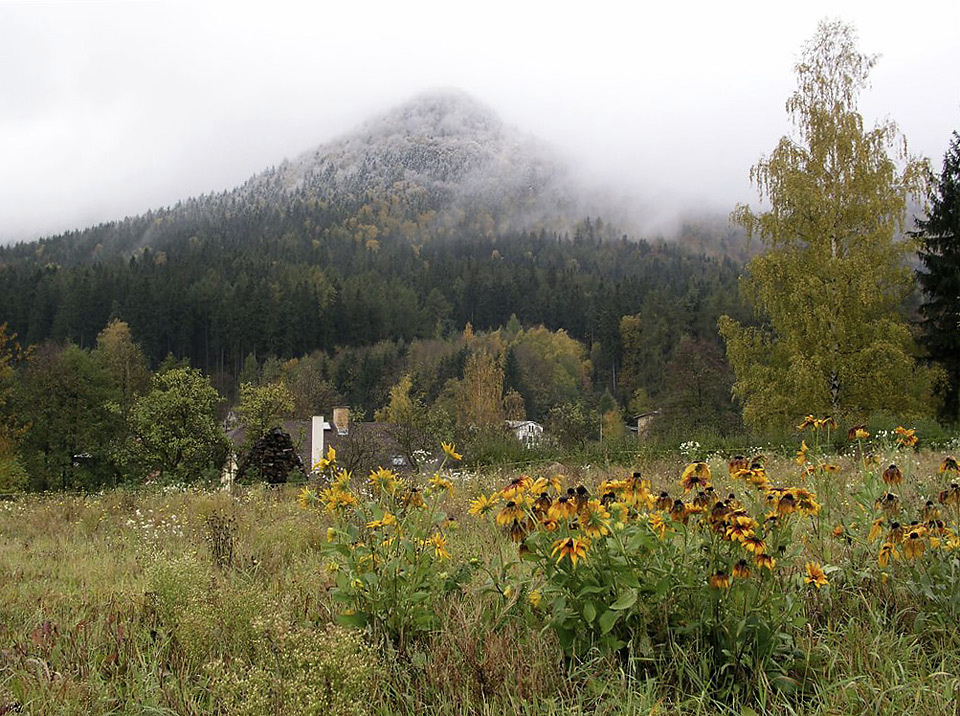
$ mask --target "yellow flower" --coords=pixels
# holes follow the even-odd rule
[[[802,466],[808,461],[807,455],[809,448],[804,440],[802,440],[800,449],[796,455],[796,461],[797,465]]]
[[[655,513],[649,516],[650,527],[660,540],[664,540],[667,529],[667,525],[661,513]]]
[[[764,553],[766,549],[766,546],[763,540],[757,535],[752,535],[742,540],[741,543],[746,550],[756,555],[760,555]]]
[[[553,548],[551,554],[551,558],[559,554],[556,561],[558,567],[563,557],[568,557],[574,567],[579,559],[585,559],[588,549],[589,543],[585,540],[569,537],[558,540],[553,544]]]
[[[531,605],[534,609],[539,609],[542,602],[542,597],[541,593],[537,590],[532,590],[528,596],[528,600]]]
[[[710,587],[716,589],[727,589],[730,585],[730,577],[724,570],[719,570],[710,577]]]
[[[727,517],[727,528],[724,537],[726,540],[742,542],[753,535],[755,530],[760,525],[753,519],[745,514],[736,514]]]
[[[873,521],[870,531],[868,535],[868,540],[872,542],[880,537],[883,531],[884,519],[882,518],[878,518]]]
[[[845,533],[845,528],[843,524],[837,524],[834,528],[832,532],[833,536],[836,538],[844,537],[843,536]]]
[[[394,494],[402,484],[393,471],[381,467],[370,473],[368,480],[371,485],[386,494]]]
[[[445,455],[451,459],[455,461],[461,461],[463,456],[455,451],[455,447],[453,443],[442,442],[441,444],[442,450]]]
[[[865,424],[859,424],[850,428],[847,436],[849,441],[860,440],[864,440],[869,439],[870,435],[866,428]]]
[[[496,494],[489,497],[481,494],[470,503],[468,513],[475,516],[482,516],[493,510],[496,506],[498,499]]]
[[[349,486],[352,476],[352,472],[342,468],[335,473],[332,483],[337,488],[346,490]]]
[[[530,492],[536,494],[540,494],[544,492],[549,488],[553,489],[558,494],[560,493],[561,489],[560,479],[555,476],[550,478],[541,477],[534,481],[530,487]]]
[[[740,559],[734,566],[732,570],[732,576],[735,578],[749,578],[751,574],[748,563],[745,559]]]
[[[297,502],[301,508],[305,509],[312,505],[316,502],[317,498],[316,494],[308,487],[304,486],[299,492],[297,498]]]
[[[576,514],[576,505],[568,496],[562,495],[551,505],[548,511],[549,518],[559,521],[568,520]]]
[[[508,485],[500,491],[500,496],[505,500],[511,500],[516,498],[526,492],[532,486],[532,481],[530,477],[526,475],[521,475],[512,479]]]
[[[500,511],[495,519],[498,525],[507,525],[513,521],[523,520],[526,516],[523,506],[513,501],[508,501]]]
[[[759,568],[761,569],[765,568],[772,571],[776,564],[776,560],[772,557],[764,553],[755,553],[755,561]]]
[[[903,543],[903,553],[907,559],[914,559],[920,557],[924,553],[926,544],[924,538],[926,534],[926,528],[922,526],[914,526],[906,534]]]
[[[902,426],[898,426],[894,431],[897,436],[896,442],[900,445],[907,448],[915,446],[917,444],[918,440],[915,433],[915,429],[907,429]]]
[[[384,527],[391,525],[396,524],[397,520],[395,516],[388,512],[387,512],[378,520],[374,520],[367,523],[367,527],[373,529]]]
[[[938,471],[941,474],[956,474],[960,473],[960,466],[955,458],[951,456],[945,456],[941,462]]]
[[[884,568],[889,564],[891,557],[895,560],[899,558],[898,553],[893,543],[889,542],[883,542],[877,559],[879,567]]]
[[[597,537],[609,534],[609,527],[610,513],[601,503],[599,499],[593,499],[588,502],[586,507],[580,515],[580,521],[581,529],[590,537]]]
[[[895,485],[902,483],[903,477],[902,472],[896,464],[890,464],[884,471],[882,474],[882,479],[886,484]]]
[[[828,580],[824,572],[819,564],[812,562],[807,562],[805,566],[807,575],[804,578],[805,583],[814,585],[818,590],[824,585],[828,584]]]
[[[358,505],[358,501],[357,497],[348,491],[337,486],[333,486],[324,490],[321,494],[320,499],[325,503],[327,511],[330,513],[340,512],[348,507],[354,507]]]
[[[434,533],[427,541],[427,545],[434,547],[434,556],[441,559],[445,559],[450,557],[450,555],[446,548],[447,546],[447,542],[445,536],[439,533]]]
[[[330,446],[325,458],[321,458],[314,466],[315,471],[321,472],[327,468],[335,465],[336,459],[336,452],[332,445]]]
[[[710,485],[709,481],[711,476],[709,466],[704,462],[696,462],[688,465],[684,470],[681,477],[681,484],[685,492],[689,492],[693,489],[704,489]]]
[[[410,486],[402,493],[402,504],[406,507],[421,508],[425,506],[425,502],[419,489],[415,486]]]
[[[802,423],[796,426],[797,431],[801,432],[807,428],[815,425],[816,420],[813,415],[807,415],[802,422]]]
[[[449,495],[452,496],[454,491],[452,483],[448,480],[441,477],[439,473],[435,473],[428,481],[428,489],[432,492],[438,492],[443,490],[447,490]]]

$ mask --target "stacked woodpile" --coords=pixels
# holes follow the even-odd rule
[[[281,428],[275,426],[256,441],[238,465],[237,479],[242,480],[248,471],[255,471],[261,479],[271,484],[281,484],[287,482],[288,476],[294,470],[304,471],[303,462],[295,447],[291,436]]]

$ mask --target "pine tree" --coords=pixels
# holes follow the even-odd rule
[[[917,221],[917,230],[914,235],[920,240],[919,256],[924,268],[916,273],[925,295],[925,301],[921,307],[923,331],[922,341],[932,358],[944,367],[947,374],[942,386],[942,417],[952,422],[960,419],[960,135],[955,130],[948,150],[944,157],[942,173],[930,198],[930,209],[926,219]]]

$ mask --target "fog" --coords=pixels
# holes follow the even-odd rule
[[[857,27],[861,52],[881,54],[861,106],[868,122],[889,118],[899,123],[913,153],[927,155],[938,169],[952,130],[960,129],[960,33],[960,3],[950,2],[661,3],[667,7],[646,7],[646,3],[483,2],[470,6],[452,2],[216,3],[212,2],[0,2],[0,243],[34,238],[138,213],[192,196],[232,188],[253,174],[350,131],[367,118],[435,87],[458,87],[498,112],[504,121],[560,149],[583,179],[635,200],[662,223],[689,212],[728,212],[735,203],[757,201],[748,181],[749,167],[791,129],[783,106],[794,85],[793,64],[822,17],[837,17]]]

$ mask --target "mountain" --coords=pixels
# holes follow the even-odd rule
[[[550,147],[504,124],[493,111],[458,90],[426,93],[369,121],[351,133],[259,173],[235,189],[183,200],[174,206],[98,226],[0,250],[0,263],[41,252],[45,261],[66,264],[132,254],[147,247],[164,249],[170,243],[200,235],[232,237],[248,234],[251,224],[259,224],[259,234],[275,231],[289,213],[308,213],[315,240],[334,226],[347,226],[364,240],[395,234],[417,243],[465,229],[484,235],[530,229],[572,232],[577,221],[600,212],[585,199],[587,192],[572,179],[572,172]]]

